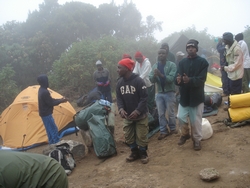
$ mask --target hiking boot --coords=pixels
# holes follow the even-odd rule
[[[149,160],[146,150],[140,150],[140,157],[141,161],[143,164],[147,164],[149,161]]]
[[[190,139],[190,135],[188,134],[184,136],[181,136],[180,141],[179,139],[178,145],[183,145],[186,141],[186,140]]]
[[[195,141],[193,142],[194,148],[194,150],[199,151],[197,150],[201,150],[201,145],[200,141]]]
[[[170,132],[171,136],[173,134],[178,134],[178,131],[176,130],[171,130]]]
[[[162,132],[158,138],[158,140],[161,140],[170,135],[169,133],[165,134],[162,134]]]
[[[131,151],[131,153],[126,159],[127,162],[131,162],[136,160],[140,158],[140,156],[139,149],[137,148],[132,148]]]

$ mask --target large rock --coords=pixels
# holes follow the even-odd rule
[[[61,140],[61,141],[55,144],[48,145],[48,147],[43,150],[43,154],[45,155],[49,155],[50,152],[56,148],[56,146],[64,143],[68,143],[70,147],[70,151],[71,151],[74,157],[75,161],[79,161],[84,158],[87,154],[88,153],[88,149],[84,143],[83,145],[83,143],[71,140]]]
[[[211,181],[219,178],[220,177],[219,173],[216,169],[212,168],[206,168],[202,170],[201,170],[199,174],[201,179],[205,181]]]

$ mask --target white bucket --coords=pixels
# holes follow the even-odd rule
[[[202,118],[202,140],[205,140],[209,138],[213,135],[213,131],[212,127],[210,123],[206,118]]]

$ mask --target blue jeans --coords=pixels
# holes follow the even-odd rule
[[[48,136],[48,140],[49,144],[54,144],[60,141],[59,135],[58,133],[58,129],[55,123],[54,119],[52,115],[48,115],[48,116],[41,117],[46,130],[47,136]]]
[[[175,96],[175,92],[168,92],[164,93],[157,93],[155,97],[159,118],[160,130],[161,134],[168,134],[169,132],[167,128],[167,124],[169,127],[170,131],[175,130],[176,130],[176,126],[175,109],[175,100],[176,102]],[[166,114],[166,110],[168,113],[168,119],[167,121]]]

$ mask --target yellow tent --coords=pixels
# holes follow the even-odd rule
[[[211,85],[217,87],[222,87],[222,85],[221,78],[208,72],[207,74],[207,78],[205,83],[209,85]]]
[[[29,147],[33,145],[44,143],[48,143],[47,135],[42,121],[39,115],[38,110],[38,93],[39,85],[36,85],[28,87],[18,94],[18,95],[10,106],[5,109],[1,115],[0,120],[0,135],[3,141],[3,146],[13,148],[22,148]],[[54,107],[53,115],[54,119],[59,131],[66,127],[69,123],[73,121],[73,117],[76,113],[74,109],[69,102],[66,102]],[[52,98],[62,98],[62,96],[49,88]]]
[[[208,72],[207,74],[207,78],[205,84],[204,89],[206,93],[222,93],[222,85],[221,78]]]

